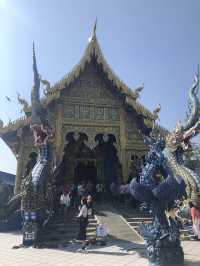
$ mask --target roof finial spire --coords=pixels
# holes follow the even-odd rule
[[[95,21],[92,31],[92,33],[88,40],[90,42],[96,37],[96,33],[97,23],[97,19],[96,17]]]
[[[200,73],[199,64],[197,66],[197,74],[196,75],[199,82],[200,76]],[[199,89],[199,83],[198,84],[198,91]]]
[[[33,43],[33,69],[34,79],[34,83],[31,94],[31,102],[32,106],[31,119],[32,120],[31,123],[34,124],[39,124],[41,123],[39,114],[41,107],[39,91],[40,89],[40,77],[37,68],[36,59],[35,50],[34,41]]]
[[[33,53],[33,69],[34,69],[36,65],[36,61],[35,50],[35,45],[33,40],[33,47],[32,45]]]
[[[94,25],[93,30],[92,36],[94,37],[96,34],[97,23],[97,19],[96,17]]]
[[[37,68],[36,58],[35,51],[35,45],[33,41],[33,66],[34,80],[34,86],[38,87],[40,83],[40,79],[39,74]]]

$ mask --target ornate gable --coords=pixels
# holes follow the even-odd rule
[[[86,65],[84,71],[80,75],[73,83],[62,90],[60,97],[63,104],[64,102],[63,115],[64,119],[70,120],[82,121],[87,120],[91,122],[92,121],[106,122],[111,121],[119,121],[119,109],[122,103],[119,99],[119,97],[113,89],[111,85],[111,87],[107,84],[103,75],[98,69],[98,66],[92,61]]]
[[[103,74],[107,81],[110,85],[110,87],[114,88],[116,93],[118,93],[119,97],[123,97],[123,101],[125,105],[131,110],[135,112],[139,115],[150,121],[154,121],[154,115],[147,109],[141,104],[137,100],[137,93],[133,91],[125,84],[118,77],[112,70],[106,61],[102,53],[95,33],[94,33],[87,46],[83,56],[79,63],[73,68],[71,72],[64,76],[63,79],[58,82],[53,86],[48,88],[42,101],[45,108],[48,108],[49,104],[59,99],[63,91],[70,90],[72,84],[76,82],[82,83],[82,86],[85,82],[81,77],[82,73],[86,70],[88,65],[92,62],[96,64]],[[29,125],[29,117],[23,117],[15,121],[9,122],[9,124],[4,126],[0,125],[0,134],[2,135],[8,133],[6,132],[14,131],[25,126]],[[95,81],[96,84],[89,83],[84,85],[85,87],[84,91],[81,92],[84,100],[84,94],[91,95],[95,92],[92,88],[94,86],[99,86],[99,85],[96,79]],[[100,93],[99,96],[101,96],[101,92],[103,97],[98,98],[103,101],[104,98],[106,98],[104,93],[102,89],[95,93]]]
[[[81,74],[85,69],[88,64],[93,61],[97,64],[104,74],[106,78],[112,85],[119,94],[124,97],[126,106],[127,105],[130,107],[140,115],[144,116],[148,119],[153,120],[154,118],[153,114],[147,109],[137,101],[137,94],[132,90],[115,74],[106,61],[102,53],[97,39],[96,34],[94,34],[86,48],[83,56],[79,63],[71,71],[52,87],[48,90],[46,99],[44,99],[44,105],[48,105],[51,101],[60,97],[60,92],[64,89],[68,87],[79,78]]]

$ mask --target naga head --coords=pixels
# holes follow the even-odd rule
[[[186,151],[187,150],[191,147],[190,142],[190,140],[200,132],[200,103],[197,94],[198,93],[199,77],[195,76],[194,83],[190,89],[189,92],[189,110],[188,115],[186,120],[183,124],[179,121],[176,125],[175,129],[166,137],[166,145],[168,149],[172,152],[176,152],[178,150]]]

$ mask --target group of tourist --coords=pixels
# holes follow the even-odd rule
[[[89,218],[94,215],[94,208],[93,203],[94,199],[100,201],[102,200],[104,194],[105,196],[105,185],[101,183],[94,184],[90,182],[84,183],[86,182],[81,182],[77,184],[67,185],[64,186],[61,196],[60,194],[60,200],[61,212],[64,218],[64,222],[66,222],[69,216],[73,211],[77,213],[77,220],[79,223],[79,230],[77,236],[77,240],[82,240],[82,250],[85,250],[88,245],[90,245],[90,241],[86,240],[86,235]],[[98,223],[96,230],[96,239],[101,245],[105,245],[106,241],[105,240],[107,233],[107,229],[105,224]]]
[[[78,219],[79,225],[79,230],[78,234],[77,239],[83,241],[82,248],[83,251],[89,243],[86,239],[86,234],[88,222],[88,219],[94,215],[93,200],[95,194],[94,193],[94,189],[93,184],[89,182],[86,185],[82,182],[76,185],[74,184],[70,186],[69,185],[65,185],[65,186],[62,193],[60,197],[61,211],[63,214],[65,223],[67,220],[68,215],[72,210],[74,211],[78,210],[77,221]],[[101,188],[101,184],[98,184],[97,189],[97,194],[99,198],[102,191]]]
[[[61,196],[60,201],[62,205],[66,205],[66,207],[77,208],[79,205],[81,201],[82,197],[90,195],[93,197],[96,197],[96,193],[100,193],[99,188],[100,184],[96,184],[98,185],[95,187],[94,187],[93,183],[89,182],[85,183],[83,182],[79,182],[81,183],[69,185],[65,185],[62,191],[62,195]],[[97,190],[96,188],[97,186]]]
[[[105,186],[99,182],[95,187],[91,182],[85,183],[81,182],[78,184],[73,184],[70,186],[65,186],[62,194],[60,197],[60,202],[62,206],[62,211],[64,216],[65,222],[69,213],[72,209],[78,212],[77,218],[79,225],[79,230],[78,234],[77,239],[83,241],[82,246],[83,251],[89,243],[86,239],[86,233],[88,222],[89,217],[93,216],[94,214],[93,202],[94,198],[100,200],[105,192]],[[185,224],[192,224],[193,231],[195,236],[195,239],[200,240],[200,211],[189,201],[189,215],[188,219],[182,219],[180,213],[180,208],[176,208],[174,217],[173,217],[173,212],[168,211],[168,215],[169,223],[171,218],[175,219],[181,228]],[[129,189],[129,182],[125,182],[127,183],[121,183],[120,187],[117,184],[113,183],[110,184],[109,194],[113,202],[120,202],[126,205],[132,197],[130,196]],[[104,225],[98,225],[97,231],[105,231]]]

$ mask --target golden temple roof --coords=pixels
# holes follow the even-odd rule
[[[106,74],[108,79],[112,82],[119,92],[126,96],[126,103],[131,105],[136,112],[152,120],[154,117],[152,113],[136,100],[138,95],[132,90],[116,75],[108,64],[104,57],[100,47],[95,33],[91,38],[86,48],[83,56],[79,63],[66,75],[58,82],[53,86],[51,88],[47,93],[47,98],[43,101],[48,104],[51,100],[58,96],[58,93],[66,87],[70,85],[74,80],[78,78],[81,73],[84,69],[87,63],[91,62],[92,58],[96,59],[97,65],[98,63]]]
[[[66,75],[58,82],[46,91],[45,96],[42,100],[43,105],[46,107],[54,100],[60,98],[60,92],[78,78],[81,73],[85,68],[87,63],[91,62],[94,57],[98,65],[100,65],[107,77],[112,83],[119,93],[123,95],[125,100],[125,104],[129,106],[139,114],[150,120],[154,120],[154,116],[152,112],[151,112],[141,104],[137,100],[138,96],[137,93],[130,89],[113,71],[106,61],[104,57],[98,42],[95,31],[94,31],[92,36],[86,48],[83,56],[79,63]],[[11,130],[15,130],[19,128],[28,124],[30,119],[28,117],[27,119],[23,117],[11,122],[7,125],[3,127],[0,126],[0,133],[5,133]]]

